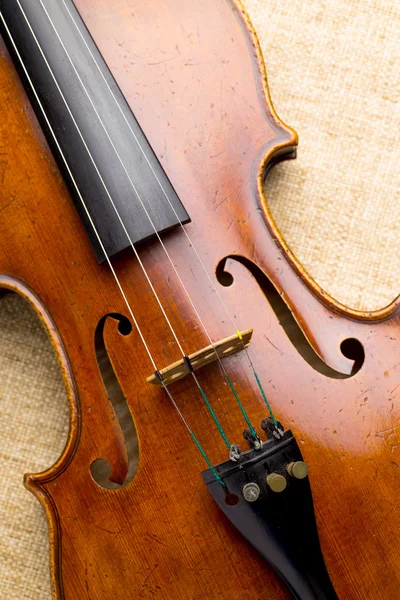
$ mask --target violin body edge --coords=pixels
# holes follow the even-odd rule
[[[96,261],[63,183],[8,58],[1,47],[0,83],[5,104],[13,99],[22,109],[20,115],[8,109],[3,130],[19,136],[19,147],[10,149],[12,171],[5,180],[4,206],[12,193],[18,199],[4,213],[10,224],[0,246],[0,287],[20,294],[32,304],[48,332],[60,363],[70,404],[70,432],[65,449],[58,461],[43,473],[26,475],[24,484],[42,503],[49,521],[53,598],[75,600],[88,596],[101,600],[113,593],[128,600],[132,595],[207,598],[228,589],[231,598],[243,598],[239,589],[253,589],[255,596],[281,600],[290,597],[272,572],[220,515],[197,476],[204,467],[200,457],[188,450],[185,435],[176,425],[175,416],[156,389],[149,391],[144,381],[151,367],[141,353],[139,338],[134,331],[123,339],[112,322],[105,327],[105,346],[135,421],[139,443],[139,468],[133,480],[116,491],[103,490],[90,478],[89,464],[104,456],[121,479],[128,468],[127,448],[99,373],[93,332],[107,313],[124,314],[125,308],[115,293],[111,276]],[[379,312],[354,311],[335,301],[315,283],[292,254],[281,235],[268,208],[263,189],[265,169],[278,158],[290,157],[298,136],[277,117],[269,95],[265,67],[254,29],[239,0],[206,4],[215,22],[208,41],[223,55],[229,36],[235,39],[234,63],[244,79],[245,102],[228,97],[226,122],[214,116],[204,125],[188,106],[183,108],[187,129],[202,142],[213,128],[223,130],[212,142],[211,155],[223,146],[233,147],[226,138],[235,121],[240,132],[250,123],[242,108],[259,102],[249,151],[247,139],[237,138],[238,152],[195,166],[198,156],[194,141],[175,128],[177,141],[168,159],[160,157],[193,221],[189,226],[204,255],[214,246],[209,262],[214,270],[219,258],[229,257],[234,284],[223,293],[232,312],[241,309],[249,327],[257,310],[256,336],[254,342],[257,369],[268,383],[274,373],[274,382],[267,390],[283,421],[290,423],[309,465],[323,552],[338,596],[356,600],[372,589],[374,600],[388,600],[400,587],[395,575],[390,582],[373,568],[382,553],[363,524],[369,518],[384,539],[386,567],[395,574],[396,556],[395,522],[390,505],[396,498],[395,474],[390,459],[398,435],[395,428],[390,438],[367,435],[374,429],[379,433],[395,427],[397,408],[387,415],[388,391],[397,385],[395,366],[399,298]],[[332,368],[350,376],[353,363],[339,351],[343,338],[356,337],[365,347],[365,362],[359,373],[345,380],[324,378],[303,361],[282,330],[257,278],[237,258],[251,260],[282,296],[314,351]],[[172,97],[167,82],[158,98],[153,98],[161,71],[149,72],[133,66],[115,77],[159,157],[167,129],[155,107],[160,103],[162,117],[177,125],[179,112],[164,106]],[[121,21],[104,0],[98,2],[75,2],[109,65],[122,61],[121,49],[111,47],[111,40]],[[132,257],[125,254],[116,260],[118,272],[143,321],[147,318],[143,305],[152,305],[148,294],[138,303],[144,286]],[[164,294],[168,291],[163,281],[167,266],[154,242],[143,253],[153,280]],[[185,20],[204,27],[204,18],[179,0],[169,0],[159,17],[171,25],[176,6]],[[222,455],[207,440],[207,413],[194,403],[186,409],[209,452],[220,460]],[[240,359],[230,361],[237,381],[244,377],[249,388],[243,392],[256,422],[262,415],[261,404],[255,400],[255,385],[248,382]],[[198,112],[214,103],[216,93],[200,65],[196,72],[208,95]],[[189,339],[193,313],[180,298],[175,304],[187,325],[175,319]],[[357,416],[356,396],[371,387],[364,422]],[[227,200],[203,218],[201,200],[227,196]],[[361,503],[356,514],[343,514],[342,507],[369,493],[371,504]],[[185,252],[181,238],[173,233],[168,241],[178,257]],[[208,381],[213,398],[221,394],[216,372],[211,370]],[[242,425],[227,409],[228,429],[232,436]],[[177,28],[158,43],[168,51],[176,41]],[[161,340],[166,347],[170,339],[158,324],[150,341]],[[174,66],[170,72],[183,98],[185,86],[175,78],[186,69]],[[191,390],[186,380],[176,388],[181,402]],[[191,338],[192,350],[206,345],[200,332]],[[228,81],[234,75],[221,67],[214,80]],[[131,546],[132,539],[142,540],[147,552],[141,553]],[[137,32],[140,51],[146,47],[148,33]],[[356,563],[361,573],[366,565],[372,567],[362,582],[356,575]],[[378,461],[381,469],[374,490],[369,489]],[[272,337],[280,350],[273,354],[264,336]],[[384,489],[389,506],[379,507],[380,489]],[[212,40],[218,27],[225,33],[219,44]],[[232,546],[238,557],[233,564],[226,559]],[[165,424],[161,431],[149,427],[160,418]],[[297,386],[294,392],[287,379],[289,369]],[[156,1],[147,0],[146,9],[155,11]],[[371,328],[376,336],[376,346],[370,346]],[[133,25],[126,16],[123,34]],[[165,545],[174,560],[165,562]],[[152,584],[145,579],[156,565]],[[131,80],[136,81],[140,93],[135,96]],[[376,382],[374,373],[389,373]],[[194,572],[199,560],[205,572]],[[210,236],[202,243],[202,227]],[[99,564],[105,571],[95,580]],[[190,52],[182,38],[182,51]],[[29,128],[25,138],[17,133]],[[162,439],[163,453],[156,452]],[[266,315],[257,314],[262,304]],[[146,116],[146,103],[153,118]],[[347,537],[347,530],[360,535]],[[256,582],[251,573],[261,573]],[[41,213],[41,202],[49,212]],[[214,326],[210,315],[206,325]]]
[[[58,360],[68,398],[69,408],[69,427],[68,438],[62,453],[55,463],[41,473],[25,473],[24,478],[24,485],[39,501],[45,511],[48,523],[49,533],[51,587],[53,598],[57,600],[63,598],[60,553],[61,549],[59,537],[60,531],[57,509],[52,501],[51,496],[46,489],[45,484],[49,484],[54,480],[65,470],[72,459],[79,441],[81,417],[79,404],[71,365],[58,331],[50,315],[41,301],[24,283],[12,277],[5,275],[0,275],[0,295],[14,293],[22,297],[35,311],[47,333],[52,346]]]
[[[258,171],[258,187],[257,191],[258,201],[265,217],[265,222],[272,235],[288,259],[292,267],[322,304],[324,304],[337,313],[357,320],[377,322],[389,318],[398,313],[400,306],[400,293],[387,306],[371,311],[354,309],[338,301],[322,288],[307,271],[291,250],[280,231],[272,215],[264,190],[264,183],[266,175],[271,168],[283,160],[296,158],[295,150],[299,142],[298,134],[279,117],[272,100],[269,88],[266,64],[257,35],[248,13],[240,0],[227,0],[235,7],[242,22],[245,33],[251,41],[254,54],[254,59],[258,71],[260,98],[265,104],[266,113],[273,116],[277,123],[288,135],[288,139],[267,150],[260,163]]]

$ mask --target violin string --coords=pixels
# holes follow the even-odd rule
[[[109,266],[121,294],[144,345],[147,353],[154,368],[156,368],[156,364],[131,308],[118,277],[106,252],[100,236],[96,228],[82,196],[78,186],[72,173],[48,118],[38,95],[13,38],[1,11],[0,12],[0,17],[6,30],[27,79],[49,129],[75,188],[85,212],[101,248],[104,253]]]
[[[82,79],[79,74],[69,53],[42,0],[39,0],[42,7],[81,85],[122,167],[136,196],[140,203],[168,260],[172,267],[176,276],[212,346],[218,361],[229,383],[230,387],[253,436],[257,435],[239,398],[236,391],[232,389],[233,385],[228,375],[209,334],[207,329],[196,308],[189,293],[180,276],[173,262],[141,197],[110,135]],[[176,335],[150,280],[141,261],[128,232],[107,188],[98,171],[94,161],[74,118],[73,119],[75,126],[78,130],[80,136],[102,182],[131,246],[134,250],[142,269],[172,332],[183,357],[185,354]],[[230,449],[230,444],[217,417],[200,384],[197,378],[191,370],[195,382],[226,445]],[[71,110],[69,111],[72,119]]]
[[[66,159],[63,153],[57,138],[38,95],[34,85],[26,68],[17,46],[5,20],[1,10],[0,11],[0,18],[9,38],[29,84],[55,143],[77,193],[95,235],[104,254],[109,267],[126,306],[143,344],[155,371],[158,371],[157,366],[136,318],[109,257],[108,256],[103,243],[84,200]],[[188,423],[178,406],[170,391],[166,386],[165,382],[161,382],[164,389],[199,451],[213,474],[215,479],[225,488],[225,484],[216,471],[203,448]]]
[[[91,153],[62,91],[43,50],[28,19],[26,14],[21,5],[19,0],[16,0],[18,4],[33,37],[44,61],[50,73],[60,95],[67,109],[73,123],[81,139],[87,153],[93,165],[112,206],[121,225],[143,273],[164,317],[165,320],[171,332],[184,359],[188,359],[187,358],[176,333],[166,313],[161,301],[141,260],[138,252],[121,217],[117,208]],[[213,420],[225,444],[230,449],[230,444],[225,434],[222,426],[214,411],[210,409],[210,404],[207,399],[206,405]],[[202,398],[206,398],[206,395],[192,369],[190,372]],[[59,39],[60,39],[47,11],[41,0],[39,0],[42,7]],[[68,54],[64,47],[64,51]]]
[[[176,267],[139,193],[100,115],[72,59],[63,41],[42,0],[39,0],[46,15],[79,81],[81,86],[91,105],[93,110],[111,145],[121,165],[132,188],[143,209],[148,220],[179,282],[194,311],[196,316],[212,347],[223,374],[227,380],[230,388],[233,393],[236,400],[253,437],[256,437],[256,430],[252,425],[243,405],[224,366],[207,328],[204,323]],[[110,88],[102,72],[89,47],[83,37],[77,25],[64,1],[63,2],[64,6],[83,40],[96,66],[103,78],[109,90]],[[150,167],[170,205],[171,203],[161,183],[147,157],[142,146],[135,135],[135,139],[142,153]],[[214,412],[211,408],[196,377],[195,379],[196,383],[209,409],[218,428],[221,430]],[[133,243],[123,223],[121,218],[119,218],[132,248]],[[225,443],[227,443],[226,436],[221,433]],[[174,211],[180,225],[182,224],[174,209]],[[178,341],[179,348],[184,356],[184,353]],[[129,124],[130,131],[133,132]],[[114,209],[117,210],[113,202]]]
[[[237,327],[234,319],[209,273],[186,228],[180,219],[174,206],[152,165],[144,149],[131,126],[118,100],[115,95],[81,31],[65,0],[61,0],[67,12],[101,76],[107,87],[115,103],[138,146],[172,211],[187,239],[211,286],[240,339],[249,364],[275,427],[277,423],[272,409],[256,371],[252,360],[248,350]],[[204,331],[209,339],[213,347],[224,373],[233,392],[236,397],[237,394],[222,362],[207,330],[201,319],[199,314],[190,297],[173,263],[170,259],[172,265]],[[239,399],[236,398],[242,411],[245,419],[251,431],[255,431],[251,424]],[[164,245],[157,231],[156,232],[161,244]]]

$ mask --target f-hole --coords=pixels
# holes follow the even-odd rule
[[[115,482],[110,479],[112,469],[109,461],[104,458],[99,458],[92,463],[90,468],[92,476],[96,483],[102,487],[108,489],[118,489],[128,484],[133,478],[137,471],[139,459],[138,440],[136,429],[127,401],[123,393],[111,363],[104,340],[104,329],[107,318],[112,318],[118,322],[118,331],[122,336],[126,336],[130,334],[133,329],[129,320],[121,314],[112,313],[103,317],[98,324],[95,334],[95,351],[99,369],[104,385],[123,434],[126,446],[128,458],[128,468],[126,477],[123,482]]]
[[[364,349],[360,341],[354,338],[349,338],[342,341],[340,348],[343,355],[347,358],[353,360],[353,367],[350,375],[339,372],[330,367],[317,355],[300,328],[286,304],[270,280],[259,267],[250,260],[242,256],[230,255],[221,260],[218,265],[216,271],[216,276],[220,284],[226,287],[230,286],[234,283],[234,278],[225,268],[227,258],[237,261],[248,269],[255,279],[275,313],[280,323],[286,334],[294,346],[307,363],[320,373],[328,377],[336,379],[344,379],[354,376],[361,368],[365,359],[365,354]]]

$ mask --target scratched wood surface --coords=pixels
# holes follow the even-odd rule
[[[225,256],[234,284],[219,289],[239,328],[253,327],[252,357],[280,417],[297,434],[310,469],[325,559],[340,598],[390,599],[398,595],[399,518],[395,510],[398,481],[392,450],[397,444],[398,407],[391,393],[398,385],[398,304],[373,314],[349,311],[319,291],[289,252],[274,226],[262,193],[261,169],[276,150],[294,145],[296,135],[279,121],[266,97],[258,51],[239,8],[224,1],[208,0],[201,5],[173,0],[143,2],[136,12],[134,22],[127,2],[76,2],[171,178],[192,219],[188,229],[211,272]],[[111,462],[114,478],[124,481],[128,467],[122,436],[100,378],[94,348],[94,333],[104,314],[126,312],[108,271],[97,265],[79,221],[7,56],[2,48],[0,85],[3,114],[1,129],[9,160],[1,195],[2,215],[8,225],[1,238],[0,266],[2,288],[18,291],[35,305],[52,336],[63,366],[70,399],[71,431],[67,447],[58,464],[39,476],[28,477],[27,484],[44,504],[51,524],[53,583],[56,595],[68,599],[154,597],[189,598],[232,597],[287,598],[287,592],[259,557],[235,534],[214,506],[197,473],[204,467],[162,392],[144,383],[151,368],[135,332],[122,337],[112,319],[106,322],[104,342],[132,412],[140,441],[140,467],[132,483],[112,491],[99,487],[90,476],[90,463],[103,456]],[[317,372],[300,354],[283,330],[260,285],[262,271],[286,301],[312,346],[330,368],[344,374],[351,372],[351,361],[342,354],[339,346],[345,338],[358,338],[365,350],[365,364],[355,376],[340,380]],[[156,358],[164,366],[180,358],[132,256],[126,253],[115,265]],[[159,247],[154,242],[141,249],[141,256],[161,296],[168,299],[168,313],[188,353],[208,344]],[[214,339],[233,334],[195,261],[189,263],[185,239],[176,231],[166,242]],[[214,462],[224,458],[223,448],[189,382],[185,379],[175,387],[178,400]],[[233,440],[240,439],[242,424],[216,368],[211,368],[202,380]],[[255,423],[265,415],[249,372],[238,354],[227,362]],[[123,46],[109,43],[117,34],[127,41],[134,35],[139,56],[149,52],[148,38],[152,39],[153,68],[144,68],[141,62],[126,64]],[[180,51],[165,77],[165,60],[174,55],[178,39]],[[203,36],[203,43],[196,46],[185,32]],[[172,137],[167,156],[163,152],[165,140]]]

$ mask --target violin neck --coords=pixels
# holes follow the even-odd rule
[[[12,2],[0,0],[0,29],[32,103],[79,213],[99,262],[129,246],[175,226],[189,221],[189,217],[132,112],[71,0],[16,0]]]

